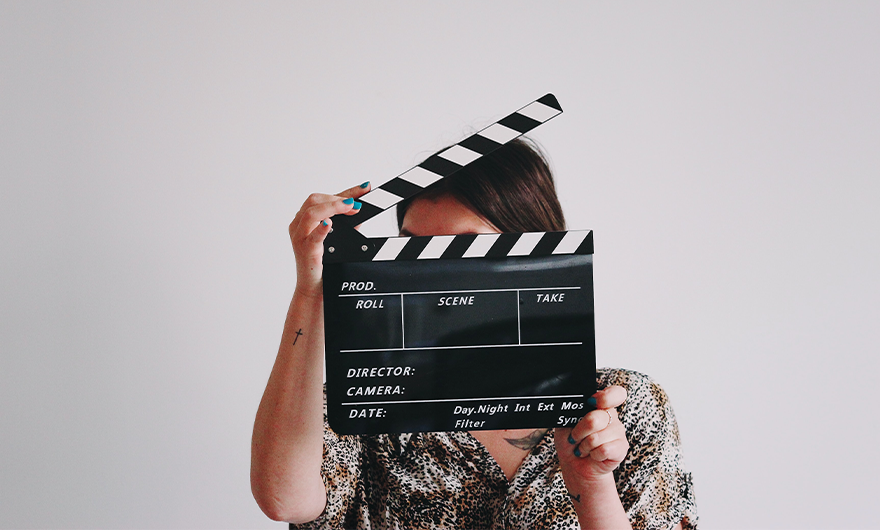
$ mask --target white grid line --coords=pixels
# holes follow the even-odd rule
[[[391,348],[363,349],[340,350],[340,353],[355,353],[378,352],[410,351],[431,350],[467,349],[486,348],[515,347],[563,346],[571,346],[582,345],[584,342],[562,342],[558,343],[538,343],[516,344],[501,344],[479,345],[445,346],[415,347]]]
[[[376,296],[405,295],[449,294],[454,293],[470,293],[493,292],[545,291],[560,290],[581,290],[580,286],[564,286],[560,287],[545,287],[523,288],[509,288],[487,289],[463,290],[418,291],[412,292],[362,293],[351,293],[339,294],[338,297]]]
[[[509,400],[554,399],[574,399],[586,397],[584,394],[576,394],[572,395],[533,396],[507,397],[479,398],[453,398],[447,399],[392,401],[358,402],[344,402],[339,405],[346,406],[370,405],[391,404],[408,404],[425,403],[448,402],[480,401]]]

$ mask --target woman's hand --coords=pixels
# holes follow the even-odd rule
[[[594,394],[591,399],[596,409],[586,414],[573,429],[555,429],[555,444],[560,462],[563,478],[581,527],[585,529],[595,528],[606,529],[618,528],[631,529],[629,520],[620,500],[612,472],[625,458],[629,448],[624,427],[617,416],[616,408],[625,402],[627,395],[626,390],[619,386],[611,386]]]
[[[303,295],[311,297],[321,297],[323,242],[332,227],[331,216],[338,214],[353,215],[359,211],[360,203],[355,200],[370,191],[370,184],[367,182],[334,195],[314,193],[309,196],[289,226],[289,232],[296,260],[297,274],[296,290]]]
[[[555,429],[555,443],[566,482],[571,480],[579,482],[593,482],[609,474],[618,467],[625,457],[629,448],[624,427],[617,415],[616,408],[625,402],[627,395],[626,390],[619,386],[611,386],[593,394],[596,409],[588,413],[571,429]]]

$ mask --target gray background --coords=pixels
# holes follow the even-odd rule
[[[873,2],[555,3],[188,3],[0,2],[0,202],[2,263],[0,349],[0,526],[28,528],[283,528],[262,516],[248,490],[249,440],[255,411],[271,366],[296,277],[286,226],[310,191],[334,192],[366,180],[382,183],[449,143],[552,90],[566,111],[534,134],[551,155],[570,227],[595,229],[598,362],[647,372],[664,385],[674,402],[705,528],[876,528],[878,445],[878,213],[880,161],[880,4]]]

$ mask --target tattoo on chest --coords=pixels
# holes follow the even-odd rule
[[[299,337],[302,335],[303,335],[302,330],[302,328],[299,329],[299,330],[295,332],[296,334],[295,341],[294,339],[293,345],[296,345],[297,342]]]
[[[513,446],[526,451],[533,449],[540,441],[549,429],[538,429],[523,437],[513,439],[509,438],[505,438],[506,442]]]

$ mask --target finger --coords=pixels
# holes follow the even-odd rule
[[[370,181],[368,181],[361,184],[345,190],[337,195],[341,197],[348,198],[357,198],[367,193],[371,190]]]
[[[327,220],[334,215],[342,213],[347,213],[353,209],[355,201],[351,198],[347,199],[337,196],[333,196],[314,194],[306,201],[306,203],[297,215],[295,219],[296,226],[291,226],[293,232],[292,237],[302,239],[308,236],[318,225],[323,220]]]
[[[584,458],[589,457],[598,462],[612,461],[616,462],[620,462],[625,459],[629,446],[625,439],[614,439],[598,446],[587,452],[582,454]]]
[[[572,436],[573,428],[556,428],[554,434],[556,447],[558,452],[563,452],[565,451],[570,452],[577,448],[578,445],[583,439],[575,440]]]
[[[626,440],[626,432],[622,425],[617,421],[607,427],[598,431],[589,434],[582,439],[577,445],[575,452],[576,456],[582,456],[591,452],[601,446],[616,440]]]
[[[587,401],[597,409],[609,409],[619,407],[625,402],[627,396],[627,392],[622,386],[614,385],[598,391]]]
[[[352,209],[345,214],[348,215],[353,215],[359,212],[362,206],[361,202],[354,200],[360,197],[367,193],[371,190],[370,182],[366,180],[366,182],[348,189],[337,195],[352,201]]]
[[[323,252],[323,242],[326,237],[332,230],[332,223],[331,219],[323,219],[314,224],[310,221],[302,219],[298,216],[291,225],[289,229],[291,240],[295,253],[299,257],[308,257],[306,256],[319,257]]]
[[[324,219],[319,222],[317,226],[307,237],[309,239],[314,243],[321,244],[332,229],[332,219]]]
[[[320,193],[311,193],[308,197],[304,202],[301,208],[303,210],[316,205],[332,202],[337,200],[339,196],[335,195]]]
[[[351,205],[351,209],[344,214],[346,215],[353,215],[359,212],[362,206],[362,203],[358,201],[351,197],[343,199],[343,204]]]
[[[570,436],[575,443],[579,443],[591,434],[599,432],[610,427],[616,423],[620,423],[615,409],[598,409],[590,412],[584,416],[572,430]]]
[[[300,220],[305,220],[310,227],[315,222],[315,216],[319,216],[318,221],[322,215],[328,217],[345,210],[339,210],[345,199],[336,195],[332,195],[319,193],[312,193],[304,202],[300,209],[295,216],[295,220],[298,225]],[[351,205],[353,199],[347,204]]]

